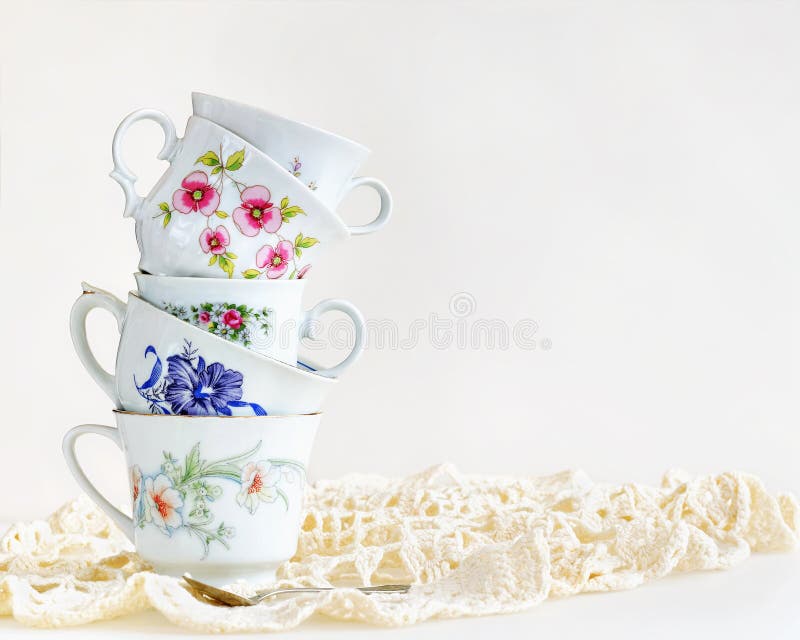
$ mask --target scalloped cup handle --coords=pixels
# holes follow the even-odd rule
[[[177,151],[181,140],[177,138],[175,127],[171,119],[163,112],[153,109],[141,109],[131,113],[123,119],[117,128],[112,141],[112,155],[115,169],[109,175],[122,187],[125,197],[124,217],[131,217],[136,215],[142,205],[144,198],[137,193],[135,187],[137,176],[129,169],[122,156],[122,144],[129,128],[135,123],[141,120],[151,120],[159,124],[164,133],[164,143],[156,158],[172,163]]]

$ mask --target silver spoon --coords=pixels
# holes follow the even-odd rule
[[[316,593],[332,591],[338,587],[312,587],[290,588],[261,591],[250,597],[242,596],[193,579],[187,575],[183,575],[183,580],[196,591],[220,603],[230,606],[253,606],[270,597],[287,594],[308,593]],[[388,584],[384,585],[357,587],[359,591],[366,594],[379,593],[395,593],[404,594],[408,592],[411,585]]]

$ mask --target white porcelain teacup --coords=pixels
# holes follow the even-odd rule
[[[176,576],[188,572],[198,579],[220,586],[242,579],[258,583],[273,582],[276,568],[295,554],[301,524],[307,465],[321,414],[229,418],[155,415],[115,412],[117,428],[90,424],[75,427],[65,435],[62,448],[68,466],[78,484],[130,539],[139,555],[160,573]],[[76,457],[75,442],[86,433],[110,438],[124,452],[128,474],[133,518],[113,506],[89,481]]]
[[[260,151],[229,131],[210,121],[193,116],[189,119],[183,139],[177,139],[173,123],[164,113],[144,108],[131,114],[119,124],[112,146],[115,169],[110,175],[122,186],[126,199],[124,215],[135,217],[137,240],[141,254],[140,271],[157,275],[208,277],[287,279],[302,278],[320,258],[354,234],[368,233],[383,227],[390,214],[390,205],[383,207],[374,222],[358,227],[347,227],[336,214],[284,169]],[[161,125],[165,134],[165,143],[158,157],[170,161],[170,166],[146,198],[136,194],[135,178],[122,159],[121,145],[128,129],[135,121],[150,119]]]
[[[142,413],[185,415],[278,415],[315,413],[320,410],[323,401],[336,379],[291,366],[228,341],[183,321],[130,293],[127,304],[110,294],[84,283],[84,293],[73,306],[70,318],[70,331],[75,349],[85,368],[118,409]],[[85,323],[88,313],[95,308],[105,309],[113,314],[121,333],[117,354],[114,374],[105,371],[97,361],[88,343]]]
[[[337,365],[316,373],[337,377],[359,357],[363,349],[365,328],[363,316],[351,302],[340,299],[325,299],[306,312],[301,309],[304,280],[280,281],[252,281],[160,276],[137,273],[135,277],[140,297],[148,302],[187,322],[237,344],[292,365],[297,363],[299,338],[312,337],[320,317],[331,310],[346,313],[353,325],[353,348],[346,358]]]
[[[309,188],[329,207],[335,208],[347,193],[356,188],[369,186],[376,190],[381,199],[382,207],[390,206],[390,195],[384,184],[371,177],[353,177],[360,166],[370,154],[370,150],[358,143],[333,133],[238,102],[195,92],[191,94],[194,114],[212,121],[235,133],[269,156]]]

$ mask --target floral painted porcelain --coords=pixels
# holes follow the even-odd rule
[[[137,553],[160,573],[178,576],[188,571],[196,578],[222,586],[241,578],[263,582],[274,580],[275,569],[295,553],[301,520],[306,467],[321,414],[223,419],[216,417],[160,416],[115,412],[117,428],[95,425],[79,425],[67,433],[62,444],[68,466],[79,485],[134,543]],[[124,452],[127,466],[133,518],[111,505],[86,477],[75,455],[75,441],[87,432],[112,439]]]
[[[319,375],[336,377],[357,360],[364,348],[365,334],[364,319],[356,307],[346,300],[332,299],[323,300],[307,312],[301,309],[304,280],[280,281],[256,280],[252,281],[158,276],[137,273],[135,276],[140,296],[148,302],[195,326],[208,331],[219,337],[292,365],[297,364],[299,339],[313,337],[313,331],[323,314],[330,311],[344,312],[352,323],[353,348],[344,360],[333,368],[316,370]]]
[[[192,96],[193,111],[195,115],[212,121],[240,136],[285,168],[308,188],[331,209],[335,209],[346,194],[358,187],[370,187],[376,190],[381,200],[381,209],[388,211],[391,207],[391,197],[384,184],[373,178],[353,177],[360,166],[370,154],[369,148],[330,132],[279,116],[264,110],[234,101],[196,92]]]
[[[147,109],[134,112],[124,119],[116,131],[112,147],[115,168],[111,175],[122,187],[126,196],[125,216],[135,217],[137,240],[141,254],[140,271],[160,275],[277,280],[303,278],[318,259],[355,233],[373,232],[389,219],[389,208],[381,212],[381,219],[367,226],[349,228],[322,202],[283,167],[234,134],[210,121],[195,117],[189,119],[183,139],[177,139],[172,121],[162,112]],[[160,124],[165,132],[165,143],[158,157],[170,161],[169,168],[146,198],[138,196],[135,190],[135,178],[121,158],[121,144],[130,125],[141,119],[151,119]]]
[[[209,416],[250,416],[312,413],[320,410],[323,400],[336,380],[262,355],[187,323],[130,293],[127,305],[111,294],[84,284],[84,294],[74,303],[70,319],[71,334],[76,351],[87,371],[111,399],[117,409],[151,414]],[[102,308],[114,314],[121,333],[114,374],[110,374],[99,365],[88,344],[85,321],[88,314],[93,308]]]

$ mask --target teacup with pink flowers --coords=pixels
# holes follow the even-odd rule
[[[272,280],[302,278],[326,254],[354,234],[376,230],[379,226],[347,227],[336,214],[290,173],[263,153],[230,131],[210,121],[194,116],[189,119],[183,139],[177,139],[173,122],[162,112],[145,109],[129,114],[118,127],[112,146],[115,168],[111,175],[122,187],[126,196],[124,215],[135,217],[137,239],[141,253],[139,267],[142,272],[159,275]],[[140,197],[135,190],[136,177],[122,161],[121,145],[129,126],[141,119],[155,120],[165,130],[165,143],[158,157],[170,161],[170,166],[147,197]]]

